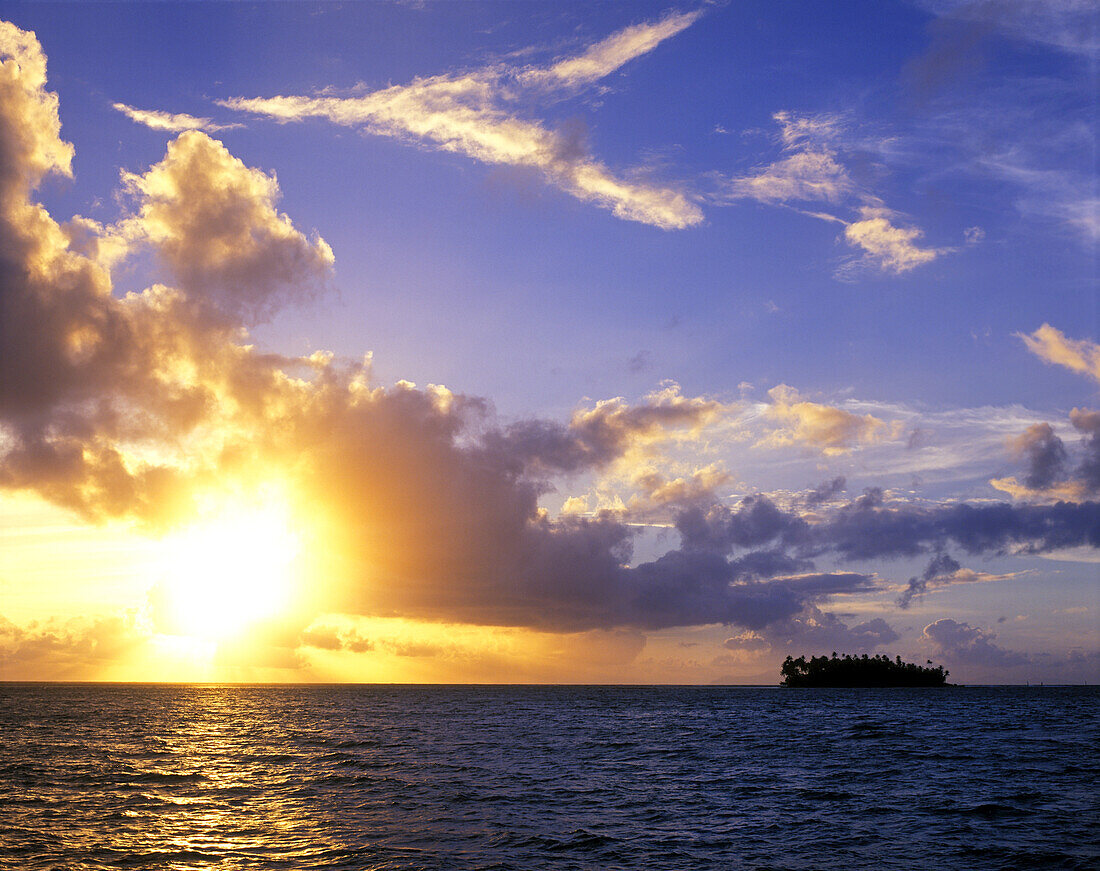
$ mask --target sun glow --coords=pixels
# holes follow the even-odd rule
[[[167,544],[165,579],[155,597],[162,610],[163,622],[175,633],[217,640],[236,635],[255,623],[278,615],[289,607],[294,590],[299,543],[286,503],[277,500],[261,503],[223,505],[216,515],[178,533]]]

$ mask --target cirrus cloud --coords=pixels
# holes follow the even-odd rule
[[[346,96],[283,96],[218,100],[220,106],[270,118],[283,123],[319,117],[337,125],[356,127],[375,135],[387,136],[463,154],[485,164],[524,167],[539,171],[546,181],[582,201],[610,210],[618,217],[668,230],[689,227],[703,221],[702,211],[687,193],[672,186],[649,183],[636,177],[617,175],[585,149],[570,132],[519,116],[512,107],[523,97],[574,90],[604,78],[628,62],[647,53],[697,20],[702,11],[673,13],[656,22],[630,26],[574,56],[542,68],[518,68],[497,64],[467,73],[419,78],[410,83]]]

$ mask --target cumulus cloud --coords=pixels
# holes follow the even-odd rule
[[[141,124],[154,130],[176,133],[192,130],[199,130],[207,132],[215,132],[243,127],[241,124],[216,125],[210,117],[198,117],[183,113],[171,113],[159,110],[142,110],[123,103],[113,103],[112,108],[122,113],[136,123]]]
[[[786,650],[797,650],[807,654],[816,654],[839,650],[856,653],[869,652],[877,648],[897,641],[900,637],[893,627],[882,618],[876,618],[850,626],[833,613],[825,612],[812,605],[797,615],[769,626],[765,631],[766,636],[772,640],[773,646]]]
[[[123,184],[139,203],[137,214],[119,224],[119,233],[129,241],[149,244],[163,260],[175,284],[195,299],[207,301],[229,316],[251,322],[264,318],[291,297],[323,283],[335,261],[331,249],[318,235],[307,239],[276,206],[280,193],[275,177],[247,167],[220,143],[197,131],[187,131],[169,144],[165,158],[143,174],[123,173]]]
[[[870,444],[892,437],[896,428],[870,414],[858,415],[840,408],[812,402],[801,397],[797,390],[787,385],[779,385],[768,392],[772,402],[765,411],[766,417],[780,425],[759,442],[758,446],[771,447],[798,445],[816,449],[826,456],[834,456],[848,453],[859,446]]]
[[[1030,426],[1019,436],[1010,441],[1010,447],[1018,454],[1027,458],[1029,467],[1025,481],[1026,486],[1033,489],[1044,489],[1064,478],[1067,455],[1063,442],[1054,432],[1050,424],[1046,422]]]
[[[1077,340],[1068,338],[1064,333],[1050,325],[1045,323],[1030,334],[1017,334],[1024,342],[1028,350],[1047,363],[1062,366],[1100,382],[1100,345],[1086,339]]]
[[[935,645],[944,659],[949,664],[1003,668],[1029,664],[1033,661],[1028,655],[1000,647],[994,643],[996,635],[980,628],[971,626],[945,617],[926,626],[922,633],[923,638]]]
[[[57,95],[46,90],[46,58],[33,32],[23,31],[8,22],[0,22],[0,88],[6,109],[3,115],[4,160],[0,168],[0,180],[6,196],[26,194],[35,189],[45,175],[52,172],[65,176],[71,176],[71,163],[74,153],[72,145],[60,139],[60,126]]]
[[[815,611],[836,596],[867,594],[881,588],[875,575],[816,569],[814,559],[910,556],[954,545],[972,554],[1016,548],[1031,552],[1100,543],[1098,505],[893,507],[872,493],[813,522],[758,495],[732,505],[714,491],[730,479],[715,464],[673,473],[651,465],[654,452],[668,445],[693,444],[707,428],[734,416],[738,407],[665,385],[637,403],[618,398],[580,407],[567,422],[528,420],[500,425],[486,400],[404,382],[388,388],[375,384],[369,366],[321,352],[295,358],[261,352],[248,341],[247,327],[324,281],[333,260],[326,244],[301,232],[278,210],[275,178],[245,165],[199,130],[182,133],[148,172],[123,175],[134,204],[111,228],[85,223],[67,233],[31,196],[45,172],[68,172],[72,149],[60,141],[56,98],[45,90],[45,60],[33,36],[8,27],[0,36],[0,263],[0,335],[6,356],[0,374],[0,487],[34,492],[93,521],[120,518],[163,527],[193,518],[200,500],[278,480],[293,497],[294,517],[301,521],[303,571],[318,581],[309,618],[332,613],[569,632],[626,629],[634,646],[641,630],[724,623],[761,631],[774,624],[840,631]],[[659,506],[677,525],[680,547],[636,565],[630,511],[552,517],[538,503],[557,477],[598,473],[625,468],[646,498],[639,511]],[[890,427],[876,418],[810,403],[785,387],[772,397],[781,438],[840,453],[882,437]],[[108,259],[91,254],[98,238],[150,249],[163,280],[120,298],[114,294]],[[319,651],[379,645],[379,639],[320,624],[301,640]],[[888,638],[888,629],[873,622],[858,631],[868,640]],[[1094,432],[1091,412],[1079,413],[1080,430]]]
[[[781,652],[797,651],[801,654],[811,655],[839,650],[858,653],[870,651],[898,640],[900,636],[884,618],[875,618],[850,626],[834,613],[823,611],[812,603],[795,615],[776,622],[758,631],[748,630],[725,640],[723,646],[730,650],[747,653],[769,650]]]
[[[1016,499],[1031,500],[1080,499],[1100,493],[1100,412],[1076,408],[1070,412],[1070,422],[1082,435],[1079,464],[1071,469],[1072,458],[1063,441],[1046,422],[1030,426],[1021,435],[1008,439],[1009,449],[1027,461],[1028,469],[1022,482],[1013,476],[991,479],[990,484]]]
[[[670,383],[635,405],[618,398],[577,410],[567,425],[535,420],[497,427],[486,402],[433,387],[423,390],[403,382],[388,390],[372,384],[368,367],[319,354],[297,359],[261,354],[242,340],[242,327],[326,273],[332,255],[320,240],[308,240],[275,207],[278,191],[273,178],[245,166],[202,132],[188,131],[171,144],[162,163],[123,178],[136,203],[132,214],[105,231],[153,249],[171,281],[116,299],[105,267],[78,252],[50,216],[28,200],[31,184],[2,186],[2,241],[12,273],[5,282],[5,340],[12,348],[0,410],[6,429],[0,484],[33,491],[92,518],[130,517],[149,523],[170,523],[186,515],[196,496],[235,480],[243,487],[277,470],[321,534],[309,550],[314,576],[327,578],[326,603],[356,613],[572,631],[623,626],[652,628],[714,621],[762,625],[839,591],[867,588],[866,577],[847,573],[762,576],[762,561],[739,563],[684,553],[629,568],[633,531],[613,516],[551,518],[537,506],[548,476],[594,470],[695,433],[729,409],[715,400],[685,396]],[[653,501],[675,502],[691,491],[708,492],[723,476],[716,472],[686,480],[647,478]],[[24,108],[50,102],[38,81],[30,85],[31,99],[5,102],[8,137],[0,142],[8,153],[23,143]],[[18,154],[3,165],[25,173],[32,157]],[[771,560],[771,574],[801,563]],[[68,153],[47,139],[42,148]],[[42,372],[54,373],[45,391]],[[336,643],[318,633],[312,642]]]
[[[688,27],[702,12],[673,13],[658,21],[629,27],[594,45],[577,56],[562,59],[545,68],[518,68],[497,64],[467,73],[419,78],[410,83],[346,96],[279,96],[267,98],[234,98],[218,102],[225,107],[288,122],[317,117],[339,125],[356,127],[376,135],[389,136],[465,155],[486,164],[525,167],[538,171],[550,183],[581,200],[611,210],[617,217],[667,229],[682,229],[702,222],[702,212],[686,193],[671,186],[649,183],[633,176],[617,176],[586,149],[568,129],[554,129],[516,114],[515,104],[547,92],[567,92],[594,83]]]

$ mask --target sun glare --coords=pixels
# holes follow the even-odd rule
[[[175,535],[169,543],[162,601],[167,609],[167,617],[174,630],[182,634],[220,640],[239,633],[255,622],[275,616],[288,607],[293,589],[299,542],[285,504],[273,503],[223,506],[216,515]]]

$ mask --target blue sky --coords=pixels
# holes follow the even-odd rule
[[[1098,15],[1074,1],[1073,2],[615,3],[5,5],[4,19],[35,35],[48,61],[46,91],[57,93],[61,139],[74,145],[70,174],[56,170],[32,194],[58,222],[83,215],[89,233],[123,253],[99,258],[116,300],[163,282],[229,316],[228,300],[262,300],[262,315],[241,318],[254,354],[331,352],[336,366],[372,355],[370,384],[430,396],[433,383],[474,401],[483,416],[455,436],[455,451],[501,437],[553,523],[618,523],[634,531],[631,572],[669,552],[697,556],[683,524],[694,509],[719,526],[761,498],[813,527],[844,516],[867,487],[884,490],[869,510],[893,517],[965,504],[1025,512],[1094,504],[1099,364],[1096,279],[1100,216],[1096,177]],[[378,618],[556,633],[634,633],[623,650],[603,636],[585,642],[607,653],[606,667],[581,678],[696,681],[758,679],[782,653],[828,638],[940,658],[976,681],[1097,678],[1095,520],[1070,544],[1039,547],[1027,536],[978,547],[944,532],[873,559],[798,537],[763,542],[799,558],[774,573],[733,577],[731,583],[782,584],[801,609],[737,622],[738,609],[662,620],[632,616],[542,622],[394,597],[314,605],[290,649],[300,676],[374,676],[567,679],[570,663],[539,671],[541,642],[529,641],[530,671],[495,671],[473,640],[436,672],[356,661],[346,639],[399,630],[361,623]],[[186,193],[197,160],[242,180],[247,166],[277,181],[277,192],[248,201],[274,248],[246,264],[229,262],[149,207],[192,196],[230,196],[224,183]],[[136,553],[151,535],[142,509],[88,505],[82,486],[8,472],[10,499],[37,499],[83,519]],[[9,454],[58,445],[55,427],[94,397],[62,397],[31,424],[18,408],[3,416]],[[56,615],[27,598],[15,571],[42,556],[25,548],[5,573],[14,663],[36,636],[22,625]],[[525,442],[554,423],[582,441],[613,418],[617,448],[584,440],[587,460],[556,465]],[[961,563],[901,609],[897,592],[945,548]],[[113,443],[129,473],[160,463],[146,433]],[[105,376],[102,399],[138,416],[158,413]],[[304,640],[321,626],[347,661],[323,663]],[[147,608],[148,570],[126,563],[135,614]],[[809,572],[863,574],[802,591]],[[67,619],[104,619],[127,598],[119,593],[96,614],[62,614]],[[807,501],[814,486],[842,478],[829,500]],[[19,529],[24,502],[7,509],[6,528]],[[727,542],[727,567],[746,555]],[[680,496],[653,483],[683,481]],[[176,457],[174,472],[200,461]]]

